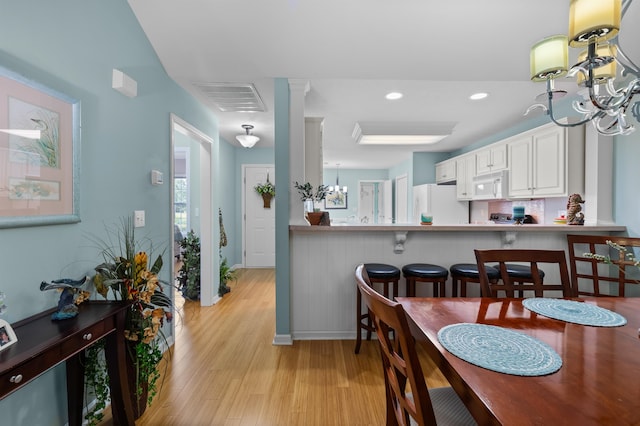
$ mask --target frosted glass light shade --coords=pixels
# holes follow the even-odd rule
[[[569,27],[569,37],[571,47],[587,46],[590,38],[595,38],[594,42],[600,42],[608,40],[616,36],[619,32],[621,19],[621,0],[571,0],[570,6]]]
[[[246,134],[242,135],[237,135],[236,138],[240,143],[243,147],[250,148],[254,146],[259,140],[259,137],[249,134]]]
[[[567,37],[563,35],[555,35],[544,39],[535,44],[531,49],[530,56],[531,80],[536,81],[545,81],[551,78],[556,78],[566,75],[568,68],[568,50]]]
[[[593,80],[594,84],[602,84],[606,83],[608,79],[615,78],[617,70],[615,60],[614,60],[607,64],[593,69]],[[596,52],[597,56],[605,58],[610,57],[615,58],[617,50],[615,45],[604,44],[597,47]],[[584,75],[581,73],[577,73],[577,85],[584,86],[586,82]],[[588,51],[586,50],[579,54],[578,59],[578,63],[581,63],[587,60]]]

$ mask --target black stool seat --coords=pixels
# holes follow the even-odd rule
[[[437,278],[448,277],[448,270],[445,268],[437,265],[429,264],[417,263],[404,265],[401,272],[406,276],[410,276],[422,278]]]
[[[363,265],[366,270],[369,278],[374,279],[387,279],[400,278],[401,273],[400,269],[394,266],[386,264],[376,263],[368,263]]]
[[[480,284],[480,277],[477,264],[473,263],[459,263],[451,266],[450,270],[452,278],[452,296],[456,297],[458,290],[458,282],[460,285],[460,297],[466,297],[467,283],[473,283]],[[485,269],[490,282],[496,282],[500,279],[500,274],[499,270],[486,264]]]
[[[438,265],[422,263],[405,264],[401,269],[406,281],[406,293],[408,297],[412,297],[416,295],[415,286],[417,282],[433,283],[433,293],[434,297],[445,297],[445,284],[449,274],[449,271],[445,268]]]
[[[478,269],[477,264],[469,263],[458,263],[460,264],[455,264],[450,267],[450,271],[452,275],[459,275],[468,278],[479,278],[479,273]],[[498,279],[500,276],[499,270],[491,266],[486,265],[485,269],[490,280],[491,279]]]
[[[382,284],[382,293],[385,298],[394,299],[398,296],[398,289],[401,272],[398,268],[392,265],[379,263],[367,263],[363,265],[365,274],[369,285],[373,288],[376,282]],[[361,294],[356,285],[356,312],[357,324],[355,353],[358,354],[361,346],[362,334],[362,329],[367,331],[367,340],[371,340],[371,334],[375,329],[371,316],[367,308],[366,313],[362,313],[363,306]],[[391,285],[391,296],[389,288]]]
[[[532,279],[532,274],[530,266],[521,265],[515,264],[509,264],[505,264],[507,271],[509,276],[515,279],[519,278],[524,279]],[[543,270],[539,269],[540,278],[544,278],[545,274]]]

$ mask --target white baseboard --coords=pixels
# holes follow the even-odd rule
[[[356,333],[351,331],[347,332],[339,332],[324,331],[320,332],[297,332],[292,335],[293,340],[356,340]]]
[[[276,334],[274,337],[272,344],[275,345],[291,345],[294,343],[290,334],[282,335]]]

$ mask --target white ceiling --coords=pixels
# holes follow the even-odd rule
[[[273,78],[280,77],[309,80],[311,89],[305,100],[305,117],[324,117],[324,159],[326,167],[359,168],[387,168],[407,159],[412,151],[452,151],[524,121],[523,113],[545,89],[544,84],[529,82],[529,52],[532,44],[547,36],[567,32],[569,0],[457,0],[448,2],[429,0],[271,0],[129,0],[130,5],[168,74],[186,90],[211,107],[219,121],[220,136],[239,147],[234,135],[243,133],[242,123],[255,125],[253,133],[261,138],[257,146],[273,146]],[[357,146],[351,135],[357,121],[411,122],[416,121],[457,122],[452,135],[438,143],[425,148]],[[196,89],[194,82],[254,83],[267,108],[265,113],[241,113],[221,112]],[[390,91],[401,91],[405,97],[396,101],[386,101],[383,96]],[[467,98],[479,90],[490,94],[486,100],[472,101]],[[575,85],[568,79],[556,85],[573,92]],[[620,39],[638,40],[637,33],[625,35],[624,21]],[[639,22],[628,17],[639,10],[636,3],[624,20]]]

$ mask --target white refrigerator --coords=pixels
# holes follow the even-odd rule
[[[421,223],[421,214],[429,215],[433,217],[433,225],[440,225],[469,224],[469,201],[457,201],[456,189],[456,185],[446,185],[425,184],[413,186],[413,223]]]

